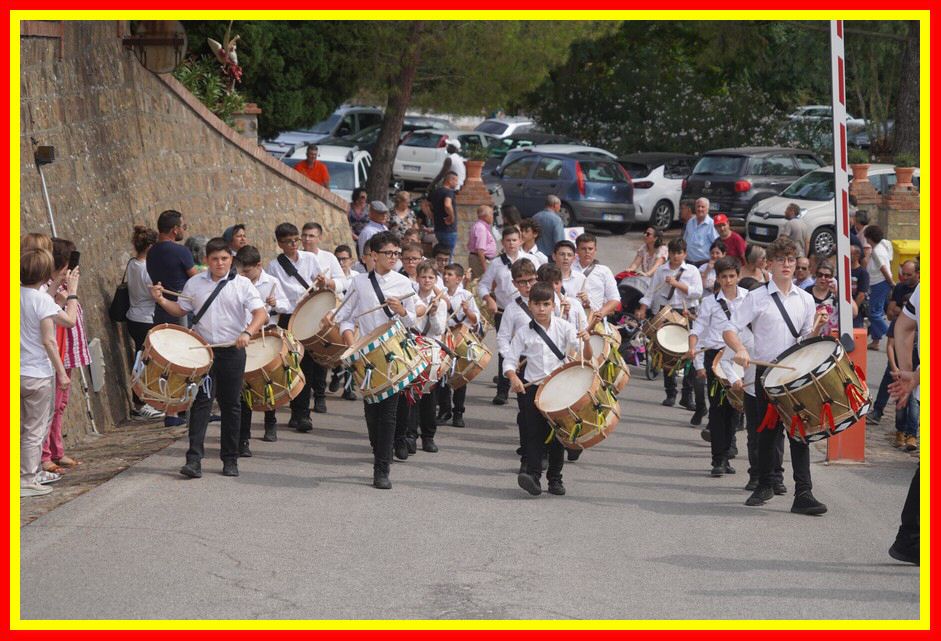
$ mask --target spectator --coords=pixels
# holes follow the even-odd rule
[[[449,247],[452,258],[457,239],[457,233],[456,214],[454,202],[458,181],[458,174],[453,171],[449,171],[444,178],[442,186],[437,188],[432,194],[430,200],[434,221],[435,236],[438,243]]]
[[[369,221],[362,229],[359,235],[358,244],[360,255],[362,255],[366,244],[375,234],[388,230],[386,223],[388,219],[388,209],[384,202],[376,200],[369,203]]]
[[[863,231],[870,221],[868,212],[865,210],[857,210],[852,218],[852,224],[850,228],[850,241],[851,245],[857,245],[862,250],[861,261],[861,265],[868,268],[868,263],[871,252],[871,248],[867,241],[863,238]]]
[[[854,315],[853,324],[854,328],[860,328],[864,327],[864,320],[868,315],[869,309],[868,298],[870,289],[868,272],[860,263],[860,259],[862,251],[858,245],[852,245],[850,249],[851,253],[851,271],[852,293],[853,298],[856,304],[856,312]]]
[[[45,486],[60,479],[60,475],[42,470],[41,465],[43,440],[49,425],[55,390],[69,388],[70,380],[60,356],[55,337],[55,326],[70,328],[75,325],[78,315],[77,291],[79,279],[79,268],[67,272],[65,279],[67,293],[64,311],[43,289],[53,275],[54,261],[52,254],[43,248],[21,251],[20,269],[20,497],[47,495],[52,489]]]
[[[406,191],[398,191],[393,198],[393,208],[390,213],[388,227],[396,236],[401,241],[407,231],[418,228],[419,226],[415,213],[410,209],[410,194]]]
[[[649,279],[659,267],[665,263],[668,257],[667,248],[664,244],[662,233],[653,227],[647,227],[644,236],[644,245],[638,249],[633,261],[626,271],[639,273]]]
[[[697,267],[708,262],[711,243],[719,237],[709,213],[710,204],[708,198],[700,198],[695,201],[695,216],[686,223],[683,236],[687,246],[687,262]]]
[[[184,241],[184,246],[191,252],[195,268],[199,272],[207,270],[206,259],[206,246],[208,239],[202,235],[195,235],[188,238]]]
[[[357,188],[353,190],[351,204],[348,213],[348,219],[351,229],[353,241],[357,243],[357,248],[359,251],[359,235],[363,228],[369,221],[368,215],[367,194],[366,190],[362,188]]]
[[[429,188],[433,190],[441,181],[443,181],[449,172],[454,172],[457,176],[457,186],[454,188],[455,192],[461,189],[466,179],[466,169],[464,160],[459,153],[461,148],[461,144],[459,140],[453,138],[449,138],[445,140],[447,156],[444,160],[442,167],[438,174],[431,183]]]
[[[487,205],[482,205],[477,208],[477,220],[471,228],[468,239],[469,265],[474,277],[482,276],[490,261],[497,256],[495,239],[492,232],[493,216],[493,209]]]
[[[21,253],[31,249],[43,249],[52,254],[53,250],[53,245],[52,240],[48,235],[40,233],[28,233],[21,239]]]
[[[710,247],[710,260],[699,268],[703,284],[703,289],[704,295],[714,291],[716,280],[715,264],[719,260],[727,255],[727,250],[724,242],[721,238],[717,238]]]
[[[885,313],[886,304],[894,284],[891,269],[891,263],[893,251],[891,245],[884,237],[882,229],[876,225],[867,225],[863,231],[863,236],[868,242],[871,248],[871,256],[867,266],[870,279],[870,326],[869,330],[871,339],[868,349],[873,350],[878,350],[880,346],[880,341],[888,329],[888,324]]]
[[[694,209],[694,201],[688,200],[681,200],[679,204],[679,219],[681,224],[685,229],[685,226],[694,215],[693,211]]]
[[[793,280],[796,286],[802,289],[806,289],[814,285],[814,279],[811,275],[810,268],[810,259],[805,256],[802,256],[797,258]]]
[[[306,160],[302,161],[295,166],[295,170],[304,175],[311,180],[319,184],[329,190],[330,182],[329,170],[324,163],[317,160],[318,156],[318,147],[314,143],[307,146],[306,155]]]
[[[540,234],[536,244],[539,250],[544,256],[549,256],[553,253],[556,243],[564,239],[564,226],[560,215],[561,207],[561,201],[557,196],[549,194],[546,198],[545,207],[531,218],[539,226]]]
[[[521,222],[522,216],[518,208],[513,205],[507,205],[501,208],[502,221],[504,226],[512,225],[515,226]]]
[[[134,343],[135,354],[142,351],[147,334],[154,325],[155,302],[150,292],[152,283],[147,272],[146,262],[149,251],[156,244],[158,237],[157,232],[144,226],[136,225],[131,240],[136,254],[128,263],[126,269],[126,277],[130,302],[130,306],[126,316],[127,329]],[[146,420],[164,417],[164,413],[145,403],[132,391],[133,406],[131,412],[131,418],[139,420]],[[136,362],[136,355],[131,361]]]
[[[886,311],[886,316],[889,321],[895,320],[903,307],[920,281],[920,274],[918,262],[913,260],[907,260],[900,266],[899,275],[899,281],[893,289]]]
[[[532,259],[533,264],[536,268],[548,262],[548,257],[538,249],[538,240],[541,236],[541,230],[536,222],[531,218],[519,222],[519,227],[521,238],[521,244],[520,249],[523,254]]]
[[[718,238],[722,240],[726,248],[726,255],[737,259],[740,264],[744,264],[744,258],[746,247],[746,243],[740,234],[732,230],[726,214],[717,214],[714,219],[714,225],[718,234]]]
[[[794,241],[797,248],[798,258],[810,255],[810,242],[809,232],[805,223],[799,217],[800,213],[800,206],[795,203],[790,203],[786,208],[784,214],[786,220],[784,226],[782,227],[780,235],[789,237]]]
[[[766,268],[767,266],[766,252],[764,248],[756,245],[749,245],[746,250],[745,257],[745,263],[741,271],[740,286],[746,289],[752,289],[755,283],[761,284],[770,281],[770,276]],[[744,281],[747,277],[751,281]]]
[[[829,261],[823,261],[818,265],[814,284],[804,289],[812,296],[817,307],[817,313],[822,312],[828,314],[828,320],[821,328],[820,335],[828,336],[839,327],[838,314],[839,309],[836,297],[837,291],[837,283],[833,266]]]
[[[234,257],[240,248],[248,244],[246,231],[246,226],[240,223],[229,227],[223,232],[222,236],[229,244],[229,251]],[[202,242],[203,248],[205,247],[205,242]]]

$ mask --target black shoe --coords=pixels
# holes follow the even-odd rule
[[[180,426],[186,424],[186,419],[180,416],[169,416],[164,418],[164,423],[165,427],[173,427]]]
[[[539,480],[526,472],[518,474],[518,485],[532,495],[537,496],[541,494],[542,490]]]
[[[341,385],[341,381],[339,377],[335,374],[333,374],[328,386],[328,390],[332,393],[334,393],[338,391]]]
[[[721,477],[724,472],[724,466],[721,464],[714,464],[710,472],[710,476],[715,477]]]
[[[313,411],[316,413],[327,413],[327,409],[324,397],[320,396],[315,398]]]
[[[405,441],[409,455],[417,453],[417,443],[416,438],[406,437]]]
[[[492,400],[492,405],[505,405],[508,399],[508,395],[500,392],[499,391]]]
[[[791,510],[792,513],[811,515],[821,515],[827,512],[826,505],[816,500],[810,491],[801,494],[795,497]]]
[[[526,473],[527,467],[527,463],[526,459],[521,459],[520,466],[518,474],[521,474]]]
[[[703,428],[700,433],[700,434],[702,440],[707,442],[711,442],[711,433],[709,429],[707,428]]]
[[[745,502],[745,506],[759,506],[764,504],[768,501],[773,498],[774,494],[770,487],[761,487],[759,486]]]
[[[451,410],[440,410],[436,417],[437,424],[443,424],[451,420],[453,415]]]
[[[222,475],[229,477],[238,477],[239,473],[237,461],[233,460],[223,461],[223,466]]]
[[[312,423],[310,418],[306,416],[301,416],[296,421],[296,425],[295,429],[299,432],[305,433],[312,431],[313,428]]]
[[[548,483],[548,493],[561,496],[565,495],[566,491],[564,486],[562,480],[550,480]]]
[[[422,450],[426,452],[435,453],[439,451],[439,450],[432,437],[422,438]]]
[[[288,427],[293,429],[297,429],[298,427],[298,420],[293,414],[289,420]]]
[[[890,547],[888,553],[892,558],[901,562],[910,563],[916,565],[920,565],[920,548],[917,546],[904,546],[897,541]]]
[[[394,455],[396,459],[401,460],[407,460],[409,453],[407,445],[405,441],[400,441],[395,443],[394,448]]]
[[[391,489],[392,485],[388,475],[388,473],[376,470],[374,473],[373,487],[380,489]]]
[[[676,404],[676,394],[670,395],[668,394],[661,404],[664,406],[671,407]]]
[[[202,475],[201,470],[201,464],[198,462],[188,462],[179,469],[181,474],[190,478],[201,478]]]
[[[724,470],[725,474],[735,474],[736,472],[734,468],[726,461],[724,464]]]
[[[277,423],[272,423],[270,424],[264,424],[265,432],[262,440],[266,442],[277,442]]]
[[[744,488],[746,492],[747,491],[754,491],[758,486],[758,478],[750,478],[750,479]]]
[[[494,376],[492,379],[492,383],[494,384],[498,384],[499,380],[499,376]]]
[[[454,427],[461,428],[465,427],[465,423],[463,419],[463,413],[455,412],[453,414],[452,426]]]
[[[359,400],[355,392],[351,389],[345,389],[342,395],[342,398],[349,401],[354,401]]]
[[[253,457],[252,453],[250,449],[249,443],[248,439],[240,442],[239,447],[239,457]]]
[[[685,408],[690,411],[696,411],[695,403],[691,392],[689,393],[684,393],[681,395],[681,399],[679,403],[680,406]]]
[[[737,448],[734,444],[733,446],[731,446],[727,452],[727,458],[729,459],[733,459],[737,457],[738,452]]]
[[[567,459],[569,462],[573,462],[577,461],[580,457],[583,451],[582,449],[575,450],[570,448],[567,452]]]
[[[698,426],[702,423],[702,419],[706,416],[706,409],[696,409],[689,423],[694,426]]]
[[[773,491],[775,495],[783,495],[787,494],[787,487],[783,482],[773,483]]]

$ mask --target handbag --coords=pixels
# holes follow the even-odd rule
[[[121,283],[116,288],[108,311],[110,319],[115,323],[126,322],[126,316],[130,308],[130,297],[127,282],[127,276],[130,260],[129,260],[126,266],[124,274]]]

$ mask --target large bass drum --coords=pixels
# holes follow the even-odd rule
[[[132,389],[142,401],[171,414],[187,410],[195,399],[200,385],[210,370],[213,362],[213,351],[207,342],[195,332],[184,327],[164,323],[153,327],[147,334],[142,351],[138,355],[132,374]]]

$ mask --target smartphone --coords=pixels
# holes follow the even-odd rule
[[[69,258],[68,265],[68,270],[74,270],[78,266],[80,257],[80,251],[72,251]]]

